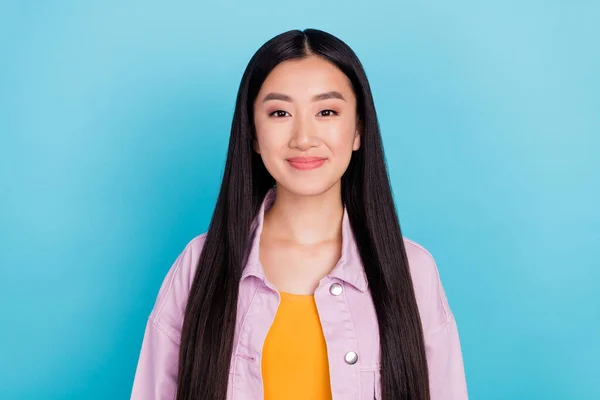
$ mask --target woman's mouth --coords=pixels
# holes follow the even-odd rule
[[[327,158],[317,157],[294,157],[287,159],[288,163],[294,168],[300,170],[309,170],[317,168],[324,164]]]

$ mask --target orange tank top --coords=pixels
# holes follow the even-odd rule
[[[298,295],[280,292],[281,301],[274,320],[265,340],[262,356],[262,370],[265,400],[278,400],[282,399],[291,400],[332,400],[326,344],[313,295]]]

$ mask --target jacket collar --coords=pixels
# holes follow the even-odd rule
[[[344,211],[342,223],[342,253],[339,260],[328,276],[339,279],[353,286],[362,292],[367,290],[367,280],[352,230],[350,224],[347,210],[344,206]],[[247,277],[252,276],[262,280],[265,284],[267,283],[263,268],[259,260],[259,246],[261,234],[263,229],[264,217],[266,211],[268,211],[275,201],[275,188],[271,188],[264,199],[259,212],[252,224],[251,230],[252,234],[252,240],[251,249],[244,269],[242,273],[241,281],[244,281]]]

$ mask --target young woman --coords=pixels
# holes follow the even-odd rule
[[[357,399],[466,400],[467,394],[458,332],[432,257],[422,246],[402,236],[390,187],[373,99],[365,72],[353,51],[342,41],[326,32],[309,29],[285,32],[268,41],[253,56],[244,73],[238,93],[222,185],[208,232],[191,240],[168,272],[148,320],[132,392],[132,399],[287,400]]]

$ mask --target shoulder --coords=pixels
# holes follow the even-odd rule
[[[405,237],[404,242],[408,260],[412,280],[416,298],[425,335],[431,334],[436,330],[448,323],[453,317],[440,277],[436,262],[431,253],[422,245],[412,240]]]
[[[196,236],[189,241],[172,264],[163,280],[157,296],[152,310],[149,317],[150,321],[170,336],[174,341],[179,342],[180,333],[188,297],[189,293],[195,274],[198,262],[206,237],[206,232]]]

